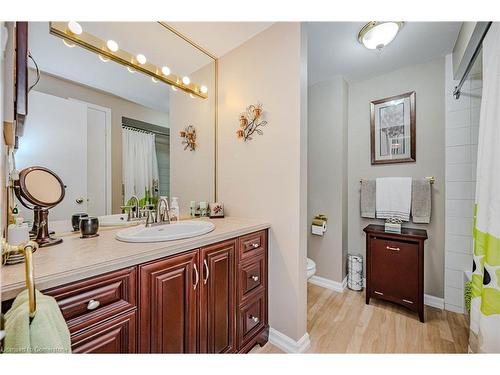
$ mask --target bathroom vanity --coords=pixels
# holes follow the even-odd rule
[[[183,240],[153,243],[125,243],[114,239],[116,230],[102,231],[100,237],[85,240],[75,236],[65,237],[62,245],[40,249],[34,254],[36,288],[56,298],[71,333],[73,353],[245,353],[257,344],[266,344],[268,336],[268,252],[267,243],[269,225],[255,221],[226,218],[215,221],[216,229],[208,234]],[[12,298],[24,288],[23,264],[3,268],[2,291],[4,299]]]

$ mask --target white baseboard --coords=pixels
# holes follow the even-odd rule
[[[346,287],[347,285],[347,277],[341,282],[337,282],[329,279],[314,275],[307,281],[312,284],[316,285],[338,292],[342,293]]]
[[[424,294],[424,304],[428,306],[429,306],[443,310],[445,305],[444,302],[444,300],[445,299],[426,294]]]
[[[314,275],[307,281],[313,284],[338,292],[342,293],[346,289],[347,285],[347,276],[342,283],[334,281],[329,279]],[[424,293],[424,304],[429,306],[443,310],[445,307],[444,299],[430,295]],[[448,310],[457,312],[456,306],[451,306],[456,308],[454,310],[446,308]],[[363,286],[366,287],[366,281],[363,277]]]
[[[286,335],[270,327],[269,334],[269,342],[280,349],[287,353],[305,353],[310,347],[310,338],[308,333],[306,332],[302,338],[297,341],[292,339]]]
[[[444,305],[444,309],[448,311],[454,312],[456,313],[463,314],[465,313],[465,309],[462,307],[451,304],[445,303]]]

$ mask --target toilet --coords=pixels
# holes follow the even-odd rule
[[[307,279],[309,280],[316,272],[316,264],[312,259],[308,258],[307,259]]]

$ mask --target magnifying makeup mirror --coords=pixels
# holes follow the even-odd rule
[[[38,243],[39,247],[51,246],[62,242],[62,238],[55,238],[50,236],[48,225],[48,219],[49,209],[52,208],[62,201],[65,195],[65,187],[61,179],[52,171],[46,168],[38,166],[34,166],[23,169],[19,174],[19,179],[14,182],[14,189],[17,197],[23,206],[34,211],[33,227],[30,233],[35,241]]]

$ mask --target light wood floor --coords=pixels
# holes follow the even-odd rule
[[[426,323],[420,323],[417,314],[397,305],[382,301],[371,299],[370,305],[366,305],[364,293],[347,290],[343,293],[339,293],[308,283],[308,330],[311,342],[309,353],[467,353],[468,327],[464,315],[441,310],[426,306],[425,311]],[[269,343],[261,348],[254,348],[253,353],[281,353],[280,349]]]

